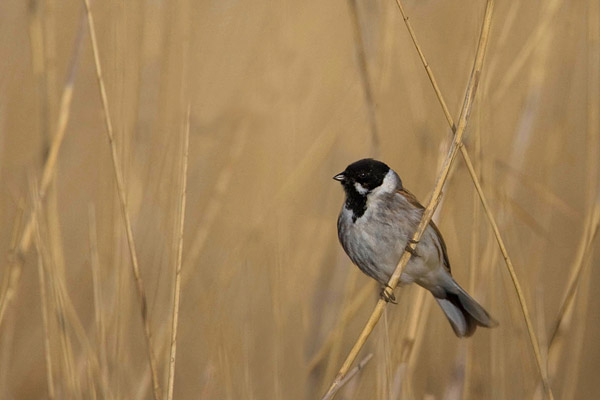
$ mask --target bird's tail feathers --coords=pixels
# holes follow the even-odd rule
[[[453,287],[445,292],[445,298],[440,298],[436,297],[436,300],[441,307],[449,321],[455,333],[459,337],[468,337],[472,335],[478,326],[491,328],[497,326],[498,322],[493,319],[485,309],[455,282],[453,282]]]

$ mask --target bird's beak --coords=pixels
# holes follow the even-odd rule
[[[343,172],[338,174],[333,177],[334,180],[339,181],[341,182],[345,180],[345,176]]]

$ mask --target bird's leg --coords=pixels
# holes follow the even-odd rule
[[[386,284],[382,289],[380,293],[380,297],[385,301],[389,303],[390,302],[393,304],[397,304],[396,299],[390,286]]]

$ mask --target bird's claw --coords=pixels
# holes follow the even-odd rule
[[[397,304],[396,299],[393,293],[392,288],[388,285],[386,285],[382,290],[380,294],[381,299],[388,303]]]
[[[415,248],[414,250],[410,245],[411,244],[407,244],[405,248],[405,250],[413,256],[417,257],[418,255]],[[411,240],[410,243],[412,243],[416,244],[415,242]]]

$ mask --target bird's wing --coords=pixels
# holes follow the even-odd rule
[[[431,220],[429,224],[434,231],[438,239],[441,249],[441,253],[444,263],[444,265],[448,272],[451,272],[450,262],[449,262],[446,245],[442,235],[435,223]],[[413,194],[404,188],[403,188],[396,191],[400,194],[412,205],[418,209],[425,210],[425,208],[416,198]]]

